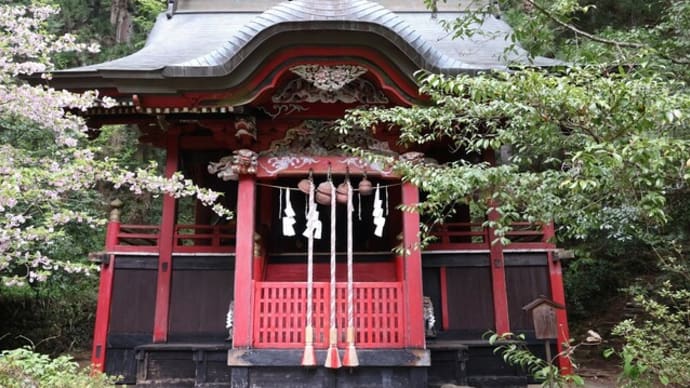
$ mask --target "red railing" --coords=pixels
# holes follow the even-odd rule
[[[436,250],[489,249],[491,242],[489,238],[488,228],[483,227],[481,223],[446,223],[437,226],[432,233],[438,238],[425,249],[427,250]],[[512,230],[507,232],[506,236],[511,242],[506,248],[520,249],[533,248],[544,248],[551,245],[548,239],[550,237],[545,234],[544,225],[526,222],[517,222],[512,224]]]
[[[299,348],[304,346],[304,330],[306,319],[307,286],[305,282],[255,282],[255,292],[253,324],[253,346],[257,348]],[[355,282],[354,287],[354,325],[356,333],[356,346],[360,348],[402,348],[404,343],[404,314],[402,300],[402,288],[400,282]],[[330,313],[329,283],[325,282],[314,283],[313,302],[314,347],[319,348],[327,348]],[[347,321],[346,283],[337,283],[336,302],[339,347],[345,347],[345,333]]]
[[[175,225],[174,243],[173,252],[215,252],[220,251],[227,252],[229,247],[235,247],[235,225],[217,225],[213,226],[199,225]]]
[[[235,225],[176,225],[173,238],[173,252],[198,253],[206,253],[213,252],[226,253],[233,250],[235,243]],[[160,241],[160,225],[133,225],[121,224],[117,236],[117,241],[113,249],[120,252],[158,252]]]

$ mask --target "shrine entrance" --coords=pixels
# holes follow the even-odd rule
[[[334,304],[339,347],[345,346],[348,323],[348,308],[352,309],[355,343],[361,348],[403,347],[403,332],[402,279],[399,259],[394,252],[396,245],[400,245],[401,215],[396,205],[400,203],[400,182],[362,176],[333,175],[330,180],[336,187],[335,209],[331,209],[330,197],[317,188],[328,186],[328,175],[313,174],[319,225],[314,234],[311,270],[309,264],[309,243],[305,234],[309,227],[309,207],[308,178],[286,177],[258,182],[260,206],[257,207],[258,233],[257,239],[262,255],[255,268],[255,292],[253,338],[252,345],[257,348],[299,348],[304,345],[304,325],[308,320],[306,316],[307,282],[312,272],[314,348],[327,348],[331,300],[330,281],[334,280],[336,300]],[[350,308],[347,296],[349,271],[352,271],[353,294]],[[347,193],[347,180],[352,184],[352,207],[348,218]],[[351,268],[348,261],[348,243],[351,243]]]

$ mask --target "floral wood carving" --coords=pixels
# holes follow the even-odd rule
[[[272,142],[268,150],[263,152],[261,156],[275,156],[279,157],[300,155],[315,156],[345,156],[341,145],[347,145],[373,151],[382,154],[393,155],[388,143],[377,139],[365,132],[354,132],[346,134],[342,134],[332,128],[334,124],[332,121],[312,120],[306,120],[298,126],[288,129],[283,138]]]
[[[387,104],[389,101],[385,94],[370,81],[363,79],[356,79],[337,90],[331,91],[322,90],[307,81],[297,78],[290,81],[272,97],[272,102],[276,104],[324,103],[330,103],[365,104],[376,105]]]
[[[336,65],[332,66],[322,65],[300,65],[289,68],[291,71],[310,83],[318,89],[329,92],[340,90],[347,84],[353,81],[363,74],[368,70],[360,66],[352,65]]]
[[[309,108],[298,104],[273,104],[271,108],[262,106],[257,107],[272,119],[278,118],[276,117],[280,116],[286,116],[296,112],[303,112],[309,110]]]
[[[262,167],[269,175],[273,176],[284,170],[291,168],[299,168],[308,165],[316,164],[319,162],[314,158],[306,156],[305,157],[295,156],[284,156],[280,157],[272,157],[267,159],[265,164],[262,162]]]

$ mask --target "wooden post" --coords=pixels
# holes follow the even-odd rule
[[[557,303],[565,306],[565,298],[562,275],[562,270],[560,261],[554,260],[553,250],[547,251],[547,259],[548,263],[551,293],[551,299]],[[569,329],[567,319],[567,313],[566,309],[560,309],[556,311],[556,319],[558,327],[557,350],[559,354],[564,350],[563,344],[567,344],[570,338],[569,333]],[[567,357],[559,356],[559,364],[562,374],[572,374],[572,365],[570,361]],[[555,237],[554,226],[551,221],[543,226],[544,238],[545,242],[549,242]]]
[[[448,301],[447,278],[447,268],[444,266],[442,266],[439,273],[440,281],[441,300],[442,324],[442,330],[449,330],[449,310]]]
[[[415,212],[404,212],[403,216],[404,278],[403,288],[406,299],[406,319],[407,323],[406,344],[407,348],[425,348],[425,337],[423,313],[423,297],[421,251],[419,245],[419,226],[420,222],[419,213]],[[419,193],[417,187],[409,183],[402,183],[402,199],[403,205],[410,206],[416,205],[419,201]]]
[[[505,264],[503,250],[503,246],[501,242],[494,242],[497,237],[493,228],[487,227],[487,241],[490,247],[490,262],[492,278],[492,289],[495,325],[496,333],[501,334],[510,332],[509,314],[505,273]],[[488,216],[489,221],[497,220],[499,216],[495,210],[491,210]]]
[[[108,328],[109,324],[114,272],[115,256],[111,253],[117,244],[118,236],[120,229],[120,211],[122,204],[121,200],[116,199],[111,202],[111,209],[109,221],[106,231],[106,238],[105,245],[107,261],[101,263],[99,288],[94,330],[94,337],[91,362],[95,370],[103,372],[105,367]]]
[[[237,228],[236,235],[236,246],[234,292],[234,307],[233,348],[249,348],[251,344],[252,310],[253,278],[252,274],[254,246],[255,214],[256,182],[255,177],[251,175],[239,175],[236,221]]]
[[[167,342],[169,324],[169,317],[170,297],[172,273],[172,254],[174,242],[174,233],[176,218],[176,199],[170,195],[165,195],[163,199],[163,206],[162,217],[159,236],[159,256],[154,323],[153,343]],[[167,149],[165,175],[169,178],[177,171],[179,160],[179,131],[171,128],[167,134]]]
[[[509,314],[505,273],[505,264],[503,252],[503,246],[500,242],[492,243],[496,239],[495,230],[488,226],[486,235],[490,249],[490,263],[492,278],[492,286],[494,310],[495,329],[497,334],[510,333]],[[483,153],[483,159],[492,166],[496,166],[496,155],[494,150],[490,149],[486,149]],[[493,209],[488,215],[489,221],[494,221],[499,218],[499,214]],[[489,205],[494,208],[495,204],[492,203]]]

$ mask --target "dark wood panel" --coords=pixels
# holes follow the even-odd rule
[[[231,349],[228,353],[228,365],[235,367],[261,366],[266,367],[298,367],[295,369],[302,369],[301,364],[303,349]],[[357,352],[361,368],[378,367],[429,367],[429,355],[428,350],[416,349],[358,349]],[[325,362],[327,350],[315,350],[316,365],[323,365]]]
[[[449,330],[487,330],[494,327],[493,299],[492,298],[491,275],[489,268],[447,268],[447,287],[449,318]]]
[[[515,266],[543,266],[543,267],[547,266],[547,255],[544,253],[504,253],[505,265],[506,267]]]
[[[174,270],[172,275],[169,335],[190,334],[216,333],[222,341],[225,330],[226,315],[233,293],[234,275],[233,271],[197,270],[192,271]]]
[[[109,333],[152,333],[153,327],[154,306],[155,302],[156,270],[130,269],[120,269],[116,268],[114,275]]]
[[[141,345],[150,343],[152,340],[152,333],[114,333],[108,335],[107,342],[107,348],[134,348]]]
[[[235,255],[219,256],[181,256],[175,255],[173,258],[173,270],[229,270],[234,271],[235,261]]]
[[[534,330],[532,320],[529,314],[521,309],[523,306],[529,303],[541,295],[550,297],[550,291],[548,273],[548,268],[544,266],[542,267],[506,267],[506,278],[511,330],[516,331]]]
[[[239,368],[232,368],[232,388],[264,387],[317,388],[378,388],[382,387],[393,388],[427,387],[426,368],[342,368],[338,370],[329,370],[322,367],[312,368],[290,367],[266,367],[258,368],[246,368],[246,372]]]
[[[235,258],[234,254],[222,255],[224,256],[198,255],[175,255],[173,258],[173,268],[181,270],[234,270],[234,266]],[[115,262],[115,269],[145,269],[156,270],[158,265],[158,255],[117,255]]]
[[[422,264],[424,268],[437,267],[489,267],[489,254],[480,253],[464,254],[456,252],[452,253],[423,253],[422,258]]]
[[[123,384],[131,385],[136,383],[136,370],[137,368],[134,349],[130,348],[114,348],[112,349],[108,349],[106,357],[105,368],[105,373],[111,376],[120,376],[119,382]]]
[[[157,270],[158,262],[158,255],[116,255],[115,260],[115,269],[130,269],[153,270]]]

